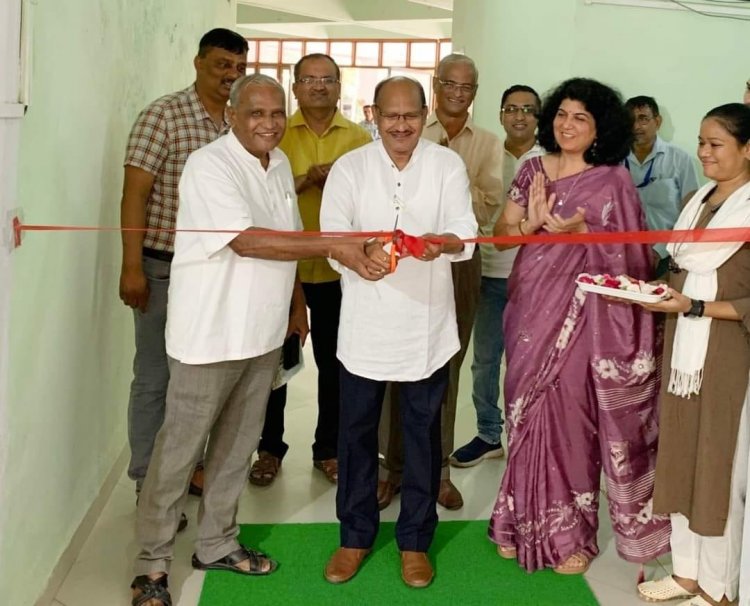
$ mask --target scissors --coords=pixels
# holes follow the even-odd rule
[[[400,211],[397,211],[395,220],[392,232],[391,240],[390,261],[390,266],[389,270],[391,274],[395,271],[397,263],[397,250],[399,247],[399,241],[400,235],[398,231],[398,224],[400,215]]]

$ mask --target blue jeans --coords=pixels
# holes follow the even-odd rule
[[[498,404],[500,392],[499,388],[501,359],[504,349],[503,326],[503,313],[508,300],[507,287],[507,279],[482,276],[480,294],[473,332],[473,360],[471,369],[473,381],[472,399],[476,410],[478,434],[481,439],[490,444],[499,444],[503,425],[502,413]]]
[[[128,435],[131,454],[128,476],[136,482],[136,490],[139,491],[147,471],[156,435],[163,424],[169,373],[165,343],[165,331],[167,311],[167,296],[171,266],[169,262],[147,257],[143,257],[143,268],[150,290],[146,312],[134,310],[135,332],[135,354],[133,364],[133,373],[128,410]]]

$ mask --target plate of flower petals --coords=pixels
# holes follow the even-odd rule
[[[613,276],[609,274],[596,274],[580,273],[576,279],[576,283],[582,291],[605,295],[617,298],[649,303],[659,302],[670,297],[666,284],[653,284],[623,275]]]

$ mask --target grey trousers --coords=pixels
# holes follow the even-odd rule
[[[441,439],[442,455],[441,480],[450,479],[449,457],[454,448],[454,433],[460,371],[468,349],[479,300],[481,281],[481,260],[479,247],[476,247],[473,257],[468,260],[451,264],[460,349],[450,360],[448,386],[441,409]],[[385,396],[379,429],[379,452],[384,455],[379,472],[379,480],[388,480],[400,486],[404,462],[403,446],[403,432],[400,419],[397,385],[389,384]]]
[[[135,338],[135,354],[133,362],[133,372],[128,409],[128,434],[131,456],[127,475],[136,482],[136,493],[140,491],[151,458],[155,437],[163,422],[166,396],[169,374],[165,344],[165,332],[167,305],[167,295],[169,284],[171,263],[143,256],[143,269],[147,279],[150,292],[146,312],[134,310]]]
[[[201,457],[206,440],[210,435],[205,460],[205,483],[198,514],[198,528],[195,550],[198,559],[205,563],[216,561],[239,548],[236,518],[238,503],[249,469],[251,454],[257,447],[265,416],[266,405],[281,353],[280,348],[263,355],[248,359],[201,365],[188,365],[169,358],[170,379],[167,395],[164,423],[157,435],[151,460],[141,493],[137,514],[136,535],[140,549],[134,568],[136,575],[168,572],[173,555],[174,540],[184,500],[195,464]]]

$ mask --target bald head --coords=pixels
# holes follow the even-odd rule
[[[423,129],[427,113],[424,91],[420,83],[410,78],[398,76],[382,81],[376,86],[374,107],[378,128],[384,148],[397,167],[401,170],[405,167],[418,143]]]
[[[416,101],[421,109],[427,106],[425,93],[421,84],[416,80],[412,78],[404,76],[396,76],[380,81],[376,86],[374,93],[374,104],[376,107],[381,104],[383,95],[389,94],[393,90],[399,90],[412,89]]]

